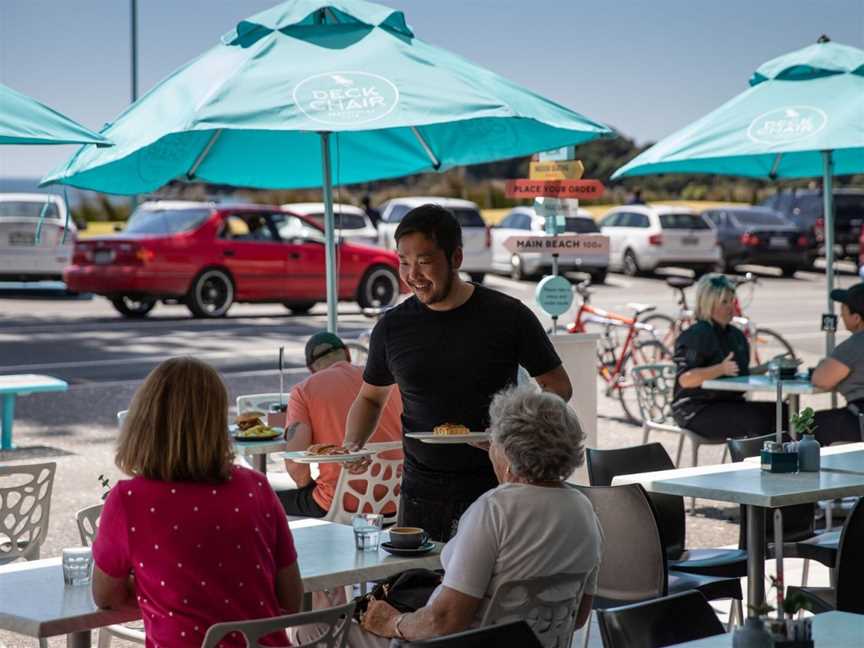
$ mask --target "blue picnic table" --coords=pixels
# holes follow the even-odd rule
[[[16,374],[12,375],[0,375],[0,395],[2,395],[2,421],[0,421],[0,450],[13,449],[12,434],[16,396],[42,392],[59,392],[68,390],[68,384],[63,380],[49,376],[33,374]]]

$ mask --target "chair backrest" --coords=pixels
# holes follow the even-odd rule
[[[675,469],[674,464],[663,446],[657,442],[643,445],[609,450],[587,448],[586,458],[590,485],[610,486],[614,477],[642,472],[657,471]],[[673,559],[677,559],[686,546],[686,522],[683,497],[649,492],[647,495],[657,515],[657,521],[662,542],[668,556]]]
[[[395,639],[391,641],[390,648],[537,648],[544,648],[542,644],[528,624],[523,621],[518,621],[500,625],[477,628],[450,635],[430,639],[407,642],[402,640]]]
[[[240,395],[236,399],[237,414],[252,410],[262,411],[266,413],[272,405],[279,404],[281,399],[287,402],[288,392],[284,394],[274,393],[267,393]]]
[[[784,542],[795,542],[812,537],[815,533],[815,504],[810,503],[782,507]],[[759,456],[765,441],[774,441],[776,437],[775,433],[762,436],[746,438],[727,439],[727,444],[732,462],[740,462],[747,458]],[[739,548],[746,548],[747,524],[745,510],[743,505],[740,509],[739,540]],[[774,542],[773,527],[773,515],[768,514],[766,518],[766,537],[768,542]],[[791,440],[788,434],[782,436],[784,442]]]
[[[0,565],[20,558],[30,560],[38,559],[41,545],[45,540],[47,534],[56,463],[52,462],[41,464],[0,466]]]
[[[641,417],[644,423],[671,424],[676,424],[672,415],[672,402],[677,370],[674,364],[666,363],[659,363],[635,366],[631,371],[633,378]]]
[[[386,459],[377,454],[371,457],[371,463],[363,473],[353,474],[343,469],[340,473],[335,490],[331,506],[324,519],[331,522],[350,524],[353,513],[360,512],[384,514],[386,518],[396,518],[398,514],[404,458]]]
[[[864,614],[864,588],[860,585],[864,574],[864,498],[860,498],[846,520],[842,529],[839,541],[837,563],[835,569],[837,594],[836,601],[836,607],[838,611],[860,614]]]
[[[501,583],[494,592],[481,623],[482,626],[494,625],[517,620],[524,620],[528,624],[537,636],[544,648],[570,648],[587,576],[586,572],[577,574],[560,574]]]
[[[215,648],[223,638],[232,633],[242,634],[249,648],[264,648],[259,641],[264,636],[287,628],[314,624],[322,629],[322,634],[315,639],[307,642],[292,644],[297,648],[344,648],[355,605],[353,601],[346,605],[308,612],[254,620],[226,622],[215,624],[208,629],[201,648]]]
[[[129,409],[123,410],[118,411],[116,415],[118,428],[122,429],[123,425],[128,414]]]
[[[643,488],[637,484],[618,486],[574,486],[590,500],[597,516],[604,535],[603,555],[599,573],[597,598],[623,603],[641,601],[667,594],[667,559],[663,549],[653,508]]]
[[[95,539],[98,528],[99,518],[101,514],[103,506],[102,504],[95,504],[79,510],[76,514],[76,521],[81,541],[84,546],[92,546]]]
[[[660,648],[725,633],[723,625],[703,594],[695,589],[682,593],[621,607],[596,611],[604,648]]]

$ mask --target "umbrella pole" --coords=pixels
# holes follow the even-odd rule
[[[827,305],[829,314],[834,314],[834,303],[829,294],[834,288],[834,248],[835,234],[833,198],[833,168],[832,151],[826,150],[822,152],[824,164],[823,181],[823,206],[826,249],[826,274],[828,298]],[[835,343],[835,332],[829,329],[826,333],[826,356],[832,353]]]
[[[337,334],[337,315],[338,297],[336,275],[335,223],[333,213],[332,182],[329,138],[330,132],[320,132],[322,159],[323,198],[325,210],[324,218],[325,232],[326,295],[327,303],[327,331]]]

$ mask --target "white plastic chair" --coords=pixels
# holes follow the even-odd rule
[[[116,415],[117,421],[118,429],[122,429],[123,424],[128,414],[128,410],[122,410],[118,411]]]
[[[99,628],[97,648],[109,648],[113,637],[139,644],[144,645],[146,641],[146,636],[143,630],[139,629],[144,623],[139,621],[124,625],[116,624]],[[96,504],[80,510],[75,515],[81,541],[84,546],[91,546],[95,539],[103,504]]]
[[[40,548],[47,534],[56,463],[52,462],[43,464],[4,466],[0,467],[0,565],[20,559],[29,560],[37,560],[40,556]]]
[[[350,524],[355,512],[379,513],[385,515],[385,520],[390,519],[395,520],[398,515],[399,498],[404,458],[392,459],[385,459],[375,454],[367,470],[359,474],[352,474],[343,468],[339,477],[330,509],[324,519],[331,522]],[[385,509],[392,506],[391,512],[385,514]],[[346,504],[350,505],[353,510],[348,510]],[[356,502],[356,507],[352,506]]]
[[[572,641],[579,609],[584,591],[587,573],[560,574],[502,583],[496,589],[481,622],[481,626],[495,625],[517,620],[524,620],[532,629],[545,648],[570,648]],[[561,594],[569,591],[568,595]]]
[[[236,399],[236,407],[238,415],[244,412],[252,410],[258,410],[266,413],[272,405],[280,404],[281,400],[287,403],[289,392],[283,394],[275,393],[267,393],[240,395]]]

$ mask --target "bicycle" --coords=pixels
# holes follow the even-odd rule
[[[783,357],[797,358],[793,346],[777,332],[769,328],[759,327],[742,311],[749,305],[759,278],[748,272],[743,278],[727,277],[735,287],[736,291],[732,324],[741,329],[750,344],[751,354],[751,364],[757,366],[772,358]],[[692,279],[683,277],[668,277],[665,282],[678,293],[677,302],[679,309],[677,317],[673,318],[665,314],[655,312],[641,321],[652,326],[658,339],[669,349],[674,349],[678,335],[695,322],[693,312],[688,305],[685,289],[696,283]],[[747,291],[744,296],[739,292],[742,288]]]
[[[654,364],[670,360],[671,354],[657,337],[651,324],[639,320],[640,316],[656,309],[652,305],[633,303],[627,305],[636,312],[630,317],[595,307],[590,304],[590,279],[576,284],[576,290],[582,298],[575,320],[566,327],[567,332],[575,334],[593,332],[587,327],[594,326],[602,327],[600,343],[597,348],[598,374],[606,383],[606,397],[617,397],[627,418],[637,424],[641,424],[636,392],[631,371],[633,367],[645,364]],[[621,328],[627,330],[623,343],[619,342],[618,332]]]

